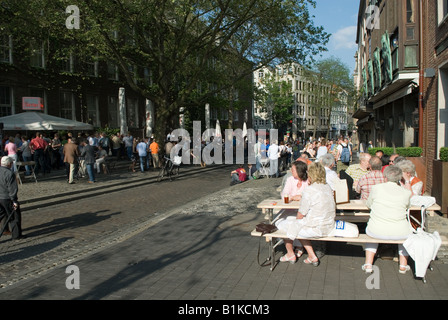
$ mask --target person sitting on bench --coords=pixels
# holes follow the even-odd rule
[[[295,263],[298,257],[302,256],[303,250],[299,250],[297,254],[294,253],[293,244],[293,240],[297,238],[316,238],[328,236],[333,230],[335,226],[335,217],[336,207],[332,189],[326,182],[326,172],[324,166],[319,162],[313,162],[308,169],[308,176],[311,184],[303,190],[302,197],[299,210],[295,216],[290,216],[277,221],[276,225],[279,230],[285,231],[289,239],[284,239],[287,252],[279,261],[286,262]],[[311,241],[302,239],[300,242],[308,253],[308,257],[303,263],[310,264],[317,267],[319,264],[319,260],[312,247]]]
[[[411,191],[401,187],[400,182],[402,178],[402,171],[397,165],[386,167],[384,174],[386,183],[378,184],[373,186],[366,204],[371,209],[369,220],[366,229],[366,234],[372,238],[386,240],[406,240],[413,231],[407,219],[407,210],[410,206]],[[365,246],[365,263],[361,269],[367,273],[373,272],[372,265],[378,247],[378,243],[368,244]],[[408,255],[403,245],[398,245],[400,263],[399,272],[403,274],[410,270],[410,268],[407,263]]]

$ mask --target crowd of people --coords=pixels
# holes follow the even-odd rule
[[[300,154],[294,153],[294,147],[274,142],[269,146],[269,141],[259,141],[255,147],[257,158],[256,170],[253,176],[257,177],[257,171],[262,169],[260,161],[265,154],[274,170],[269,171],[270,176],[278,176],[282,154],[280,145],[286,146],[291,162],[285,161],[286,166],[289,162],[291,170],[284,177],[281,194],[282,199],[286,196],[292,201],[300,201],[300,210],[283,210],[275,223],[277,228],[286,232],[288,239],[285,240],[286,254],[279,261],[294,263],[306,252],[308,256],[303,263],[318,266],[319,260],[309,240],[296,240],[330,236],[335,228],[336,209],[334,191],[337,180],[346,178],[351,194],[350,199],[363,199],[371,210],[369,220],[366,227],[366,233],[373,238],[389,240],[405,240],[414,231],[407,219],[407,211],[410,207],[411,197],[424,195],[423,182],[416,176],[415,165],[397,154],[386,156],[380,150],[373,156],[366,152],[359,153],[359,164],[352,161],[353,152],[349,139],[341,137],[336,143],[322,139],[308,143],[301,149],[296,149]],[[379,244],[368,244],[365,248],[366,259],[361,269],[367,273],[373,272],[372,264]],[[408,254],[402,245],[399,245],[399,273],[405,273],[410,270],[407,262]],[[244,181],[251,178],[242,165],[232,173],[232,183]],[[348,153],[347,158],[343,153]]]
[[[25,163],[25,176],[31,175],[33,171],[37,175],[46,175],[53,170],[66,169],[67,184],[75,184],[75,178],[88,177],[88,183],[95,183],[97,174],[102,170],[106,173],[106,162],[108,158],[125,159],[130,161],[132,170],[135,172],[134,166],[139,158],[141,172],[149,170],[151,163],[156,170],[160,167],[159,154],[161,150],[156,140],[135,138],[129,133],[125,135],[113,134],[109,136],[102,132],[94,132],[90,134],[80,133],[75,137],[70,133],[62,137],[56,132],[51,139],[45,132],[36,132],[32,138],[18,133],[14,136],[7,136],[2,142],[3,147],[0,151],[1,160],[0,173],[0,230],[5,230],[2,234],[11,234],[12,239],[20,239],[24,237],[21,230],[21,216],[18,198],[17,169],[17,161]],[[171,143],[166,143],[165,148],[173,147]],[[34,160],[34,166],[29,165]],[[9,221],[5,222],[9,216]]]
[[[304,263],[315,266],[319,266],[319,259],[313,249],[311,240],[295,240],[329,236],[335,228],[336,207],[333,193],[335,184],[338,179],[347,179],[354,198],[364,199],[371,210],[370,217],[366,229],[366,234],[379,239],[406,239],[413,231],[407,220],[407,212],[412,195],[423,195],[423,182],[416,176],[415,167],[412,162],[396,154],[386,157],[381,150],[372,156],[368,153],[359,153],[359,163],[352,163],[352,149],[348,139],[340,138],[336,143],[322,139],[304,145],[272,142],[260,140],[254,146],[256,161],[255,166],[249,165],[246,171],[243,165],[231,172],[232,184],[239,183],[262,176],[261,172],[263,159],[269,159],[269,176],[278,177],[280,172],[291,168],[285,176],[282,191],[282,199],[286,194],[291,201],[300,201],[300,210],[285,210],[275,224],[287,233],[289,239],[285,240],[286,253],[279,261],[295,263],[306,250],[308,256]],[[68,183],[73,183],[76,172],[86,173],[89,183],[96,182],[95,173],[99,174],[108,157],[128,157],[133,171],[138,158],[141,173],[150,169],[151,164],[156,169],[160,167],[159,153],[169,154],[174,145],[170,142],[166,143],[163,150],[155,140],[134,138],[131,134],[109,137],[103,133],[87,135],[80,133],[76,138],[70,135],[61,139],[57,133],[51,140],[41,133],[37,133],[30,141],[26,136],[9,137],[5,144],[0,170],[0,221],[12,213],[9,229],[15,239],[22,237],[20,226],[20,208],[17,197],[17,182],[14,174],[16,161],[36,161],[36,173],[45,173],[65,165]],[[366,272],[372,272],[372,266],[378,244],[370,244],[365,247],[366,259],[362,269]],[[400,273],[406,273],[409,269],[406,250],[400,245],[399,251]],[[30,174],[30,168],[25,168],[25,174]],[[348,151],[348,161],[345,155]]]
[[[352,151],[353,147],[349,138],[340,138],[336,140],[321,138],[314,140],[310,139],[308,143],[299,139],[292,141],[270,141],[270,139],[260,139],[254,144],[255,166],[249,165],[250,174],[244,176],[240,175],[238,180],[233,171],[231,174],[232,180],[231,185],[263,176],[279,177],[290,168],[294,160],[300,158],[309,164],[315,160],[319,160],[326,155],[332,155],[335,160],[335,169],[337,166],[337,172],[347,169],[352,159]]]
[[[14,136],[7,136],[2,143],[3,147],[0,155],[9,157],[13,160],[12,171],[17,171],[17,162],[26,162],[35,161],[34,174],[39,175],[49,174],[53,170],[58,170],[65,167],[68,183],[73,185],[75,177],[88,177],[88,183],[95,183],[95,174],[106,171],[106,162],[108,158],[113,157],[117,159],[128,159],[131,163],[131,169],[135,172],[135,164],[139,162],[141,172],[149,170],[151,165],[155,168],[159,168],[161,164],[159,156],[161,149],[158,143],[153,139],[146,139],[135,138],[129,133],[125,135],[115,134],[109,136],[103,132],[94,132],[90,134],[78,133],[76,137],[69,133],[62,137],[56,132],[51,139],[45,132],[36,132],[32,138],[18,133]],[[31,165],[25,165],[25,177],[33,174]]]

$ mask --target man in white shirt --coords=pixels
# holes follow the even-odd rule
[[[140,167],[142,174],[145,170],[144,167],[146,162],[146,169],[149,170],[149,163],[148,150],[149,148],[148,143],[148,139],[146,138],[138,143],[136,147],[136,152],[137,150],[140,160]]]
[[[335,191],[335,184],[339,179],[339,178],[337,174],[333,169],[335,165],[335,159],[333,155],[328,153],[320,157],[320,160],[326,171],[326,180],[327,184],[329,184],[333,191],[334,189]]]
[[[101,147],[103,146],[98,146],[98,149],[97,158],[95,161],[95,165],[97,169],[97,170],[98,175],[101,171],[101,167],[103,163],[104,165],[106,160],[107,155],[106,151]],[[107,172],[105,168],[104,171],[105,174]]]
[[[132,160],[133,148],[133,136],[132,136],[129,131],[128,134],[123,138],[123,142],[125,146],[126,152],[129,160]]]
[[[267,154],[268,157],[270,162],[270,175],[273,176],[275,175],[277,177],[279,176],[278,171],[278,164],[279,152],[279,148],[277,144],[277,141],[274,140],[272,144],[269,147]]]

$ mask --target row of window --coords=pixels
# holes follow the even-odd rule
[[[347,117],[341,116],[332,116],[330,121],[331,125],[342,125],[347,124]],[[255,119],[254,121],[254,125],[256,128],[259,127],[267,127],[270,125],[270,121],[265,119]],[[316,119],[314,118],[308,118],[307,121],[308,126],[314,127],[316,123]],[[320,125],[321,127],[326,126],[328,126],[328,119],[322,118],[320,120]],[[298,123],[302,119],[297,119],[299,120]]]
[[[210,111],[210,119],[213,120],[218,120],[225,121],[229,120],[229,111],[225,109],[221,109],[215,108],[212,107]],[[239,121],[239,114],[238,110],[234,110],[233,113],[233,120],[235,121]]]
[[[46,68],[45,45],[45,41],[30,41],[31,50],[30,61],[30,66],[37,68]],[[13,41],[11,36],[5,35],[0,35],[0,63],[6,63],[13,64]],[[90,60],[82,61],[84,71],[87,76],[98,77],[99,72],[98,69],[98,61],[91,59]],[[74,54],[72,52],[68,58],[60,62],[60,71],[63,72],[71,73],[75,72],[75,67],[77,62]],[[107,79],[118,81],[119,79],[119,70],[117,65],[111,62],[107,62]],[[148,68],[143,68],[143,77],[145,81],[150,82],[150,73]],[[135,75],[137,74],[137,67],[129,67],[129,71]]]

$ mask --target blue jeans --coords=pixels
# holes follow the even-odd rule
[[[140,156],[140,166],[141,172],[144,172],[144,163],[146,163],[146,167],[148,171],[149,169],[149,157],[147,156]]]
[[[262,167],[261,164],[260,159],[261,158],[256,156],[256,170],[260,172]]]
[[[89,181],[90,181],[94,182],[95,180],[94,169],[94,163],[89,163],[91,164],[86,164],[86,168],[88,176],[89,176]]]
[[[32,161],[32,156],[23,156],[22,154],[23,161],[26,162]],[[31,166],[27,165],[25,167],[26,171],[25,175],[31,175]]]
[[[129,159],[130,161],[132,157],[132,147],[126,147],[126,152]]]

